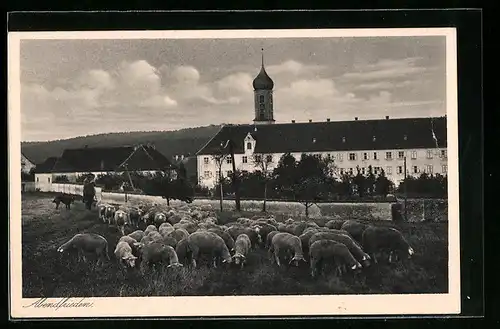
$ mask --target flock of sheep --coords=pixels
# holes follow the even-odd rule
[[[98,203],[99,220],[117,228],[122,235],[114,249],[114,255],[125,270],[139,267],[142,274],[152,265],[165,265],[169,267],[196,266],[202,257],[207,257],[211,266],[216,267],[222,263],[233,264],[243,268],[250,253],[257,248],[264,248],[268,250],[270,260],[279,267],[285,261],[294,266],[309,262],[312,277],[316,276],[325,263],[334,263],[336,273],[340,274],[350,271],[357,272],[377,261],[384,254],[390,262],[399,258],[410,258],[414,251],[400,231],[390,227],[367,224],[351,220],[331,220],[322,227],[311,221],[297,221],[290,218],[284,222],[277,222],[273,216],[268,217],[240,218],[234,222],[223,225],[218,224],[217,216],[210,205],[196,206],[189,204],[177,207],[144,203],[137,206],[129,206]],[[96,254],[98,265],[110,260],[107,241],[103,236],[93,233],[78,234],[57,249],[60,253],[76,249],[80,260],[86,261],[86,253]]]

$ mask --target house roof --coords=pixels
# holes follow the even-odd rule
[[[140,145],[138,146],[106,147],[71,149],[66,149],[53,167],[51,172],[83,172],[114,171],[126,167],[130,170],[159,170],[164,168],[170,166],[170,161],[152,147]]]
[[[49,157],[43,162],[39,164],[37,164],[34,170],[35,173],[48,173],[52,172],[52,168],[53,168],[55,164],[58,159],[57,157]]]
[[[208,155],[220,152],[221,143],[225,143],[229,138],[235,142],[234,153],[244,153],[244,139],[249,132],[256,141],[254,153],[320,152],[357,150],[431,148],[435,148],[436,144],[432,133],[433,129],[437,139],[438,147],[446,147],[447,143],[446,122],[446,117],[437,117],[433,118],[414,118],[367,120],[317,122],[309,123],[294,123],[259,125],[248,124],[244,125],[226,125],[203,147],[198,151],[197,155]]]
[[[31,163],[34,164],[36,163],[33,161],[28,157],[27,157],[25,153],[21,152],[21,156],[23,157]]]

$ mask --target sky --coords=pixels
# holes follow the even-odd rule
[[[252,81],[259,72],[261,64],[261,48],[264,48],[264,62],[266,70],[274,82],[274,117],[277,123],[292,121],[303,122],[310,119],[314,121],[366,119],[437,116],[446,115],[446,49],[444,36],[406,37],[382,37],[259,39],[205,39],[93,40],[89,39],[69,40],[22,40],[20,54],[21,76],[21,135],[23,141],[42,141],[113,132],[140,131],[159,131],[226,123],[241,124],[252,123],[254,113]]]

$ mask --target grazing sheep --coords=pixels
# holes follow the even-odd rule
[[[192,264],[192,261],[191,252],[189,248],[189,243],[187,238],[185,238],[178,242],[175,249],[177,255],[179,260],[182,264],[187,265]]]
[[[299,261],[305,261],[303,254],[302,247],[300,239],[296,236],[286,232],[280,232],[273,236],[271,243],[271,247],[269,250],[270,253],[274,252],[274,258],[278,266],[282,266],[279,259],[280,252],[282,251],[289,255],[293,255],[289,263],[290,264],[293,262],[295,266],[299,266]]]
[[[139,257],[141,252],[140,252],[142,245],[135,239],[128,235],[124,235],[126,236],[122,236],[119,240],[118,243],[123,241],[128,243],[132,250],[133,255],[137,257]]]
[[[129,214],[123,210],[119,209],[118,211],[117,209],[114,215],[114,221],[115,225],[117,225],[119,231],[121,232],[122,236],[125,235],[124,229],[126,225],[130,225],[130,221]]]
[[[188,237],[189,236],[189,232],[188,232],[184,229],[181,228],[173,230],[170,234],[169,232],[169,236],[173,237],[177,242],[183,239]]]
[[[362,243],[362,236],[364,231],[368,226],[368,225],[357,221],[351,220],[347,220],[349,221],[344,222],[341,228],[343,230],[347,231],[358,243]]]
[[[133,255],[132,249],[128,243],[124,241],[121,241],[117,243],[117,244],[114,252],[115,256],[118,260],[121,266],[125,268],[130,267],[132,268],[135,267],[135,262],[137,258],[137,257]]]
[[[325,261],[333,260],[336,266],[336,270],[341,276],[347,265],[351,270],[355,271],[363,267],[354,257],[346,246],[339,242],[331,240],[318,240],[311,245],[309,253],[310,257],[311,276],[315,277],[317,273],[318,267],[321,267]]]
[[[330,229],[341,229],[342,227],[342,225],[346,222],[343,220],[338,220],[334,219],[329,221],[325,224],[325,228],[326,227]]]
[[[266,241],[267,237],[269,233],[274,231],[278,231],[276,226],[266,223],[263,223],[259,224],[259,233],[261,237],[262,241]]]
[[[342,243],[349,248],[349,250],[359,262],[363,262],[363,266],[369,266],[371,258],[366,252],[364,252],[361,246],[347,234],[345,234],[340,231],[335,232],[334,230],[330,232],[319,232],[311,236],[309,243],[309,249],[313,243],[319,240],[331,240]]]
[[[308,226],[306,222],[297,222],[299,223],[294,223],[290,225],[287,225],[288,228],[289,226],[289,233],[292,233],[293,235],[300,236]]]
[[[150,233],[154,231],[158,231],[157,230],[156,226],[152,225],[151,225],[147,226],[147,227],[144,232],[145,237],[146,236]]]
[[[180,229],[181,228],[185,230],[190,234],[191,234],[197,231],[199,227],[198,226],[196,223],[190,222],[180,223],[180,222],[176,224],[175,223],[173,227],[176,229]]]
[[[141,239],[145,236],[145,232],[141,230],[137,230],[127,235],[129,236],[137,241],[141,241]]]
[[[231,263],[232,259],[228,249],[223,239],[216,234],[208,231],[201,232],[195,232],[189,235],[187,239],[189,244],[189,249],[192,254],[192,263],[193,267],[196,267],[196,263],[199,258],[200,254],[209,254],[213,262],[214,267],[216,267],[216,258],[220,256],[223,260],[223,264],[224,262]]]
[[[68,241],[62,245],[57,249],[58,252],[63,253],[70,250],[77,250],[79,262],[82,258],[85,263],[86,261],[85,253],[92,253],[96,254],[98,258],[97,263],[99,266],[99,263],[104,263],[103,259],[105,258],[109,261],[108,247],[108,243],[106,239],[100,235],[92,233],[81,233],[74,236]]]
[[[166,245],[168,245],[174,248],[175,248],[178,242],[174,237],[170,236],[166,235],[168,236],[163,236],[162,242]]]
[[[154,242],[144,246],[142,250],[142,258],[140,268],[141,273],[144,274],[149,266],[156,263],[168,262],[167,268],[176,267],[182,267],[183,265],[179,262],[177,254],[174,248],[161,242]]]
[[[269,233],[268,234],[266,238],[265,248],[270,248],[272,245],[272,239],[276,234],[281,233],[278,231],[272,231]]]
[[[229,233],[234,240],[236,240],[239,235],[242,234],[247,234],[249,237],[252,243],[252,248],[254,248],[262,243],[262,239],[259,233],[258,233],[260,229],[257,227],[254,228],[241,226],[232,226],[228,228],[227,233]]]
[[[364,231],[362,237],[362,244],[367,253],[372,256],[375,263],[377,262],[376,254],[385,252],[389,252],[389,262],[392,262],[392,256],[395,255],[398,259],[398,256],[406,256],[407,259],[411,258],[414,253],[413,249],[409,244],[400,231],[396,229],[388,227],[368,226]]]
[[[66,209],[70,209],[71,204],[74,203],[75,199],[75,196],[66,194],[60,194],[55,197],[52,202],[56,204],[56,208],[57,210],[59,206],[61,202],[62,203],[64,204]]]
[[[304,233],[299,236],[299,238],[301,241],[303,252],[307,253],[309,249],[310,240],[313,235],[319,232],[319,230],[312,228],[304,231]]]
[[[246,257],[251,247],[251,242],[249,237],[245,234],[240,234],[237,238],[235,242],[235,253],[232,257],[234,258],[234,262],[237,266],[241,264],[241,268],[244,268],[243,267],[246,262]]]
[[[226,245],[230,251],[233,251],[235,246],[235,242],[233,238],[232,238],[230,234],[224,231],[219,228],[210,228],[212,229],[208,229],[208,231],[216,234],[220,236],[224,241]]]
[[[140,241],[140,242],[142,245],[146,245],[152,242],[158,241],[162,241],[163,240],[163,236],[159,233],[156,231],[152,231],[147,235],[143,237]]]

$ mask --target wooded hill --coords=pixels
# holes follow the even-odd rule
[[[122,133],[112,133],[84,136],[67,139],[42,142],[24,142],[21,144],[22,152],[32,161],[36,163],[41,163],[49,157],[59,157],[65,149],[89,147],[103,147],[120,146],[149,143],[155,146],[158,151],[165,155],[169,159],[176,155],[194,155],[211,138],[217,133],[220,128],[217,124],[203,127],[189,128],[173,131],[128,132]],[[193,159],[192,163],[196,166],[196,161]]]

